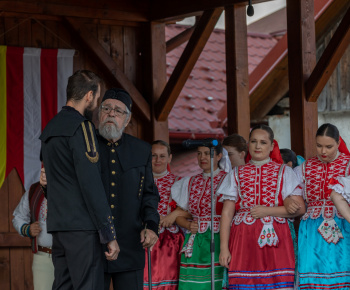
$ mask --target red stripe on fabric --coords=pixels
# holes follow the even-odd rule
[[[24,128],[24,111],[23,104],[24,100],[23,79],[23,56],[24,48],[18,47],[7,47],[6,61],[7,69],[6,73],[7,81],[6,80],[7,88],[7,147],[6,178],[13,168],[16,168],[23,184],[24,180],[23,160],[24,160],[23,140]]]
[[[41,65],[41,129],[43,130],[47,124],[57,113],[57,57],[58,49],[42,49],[41,52],[40,67]]]

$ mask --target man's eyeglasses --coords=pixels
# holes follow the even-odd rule
[[[115,115],[119,117],[123,117],[126,114],[128,114],[128,112],[124,111],[121,109],[117,107],[113,108],[110,108],[112,107],[102,105],[101,107],[101,111],[106,114],[110,114],[112,110],[113,112],[114,110]]]

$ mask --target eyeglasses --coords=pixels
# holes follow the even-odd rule
[[[106,114],[110,114],[112,110],[113,112],[114,110],[115,115],[119,117],[123,117],[126,114],[128,114],[128,112],[122,110],[118,107],[112,108],[111,107],[102,105],[101,107],[101,111]]]

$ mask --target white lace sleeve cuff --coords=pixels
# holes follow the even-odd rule
[[[189,181],[191,177],[185,177],[180,180],[175,182],[171,188],[171,195],[172,199],[176,202],[178,206],[187,211],[189,207],[189,190],[188,192]]]
[[[233,173],[234,175],[234,171],[232,171],[228,173],[223,181],[217,191],[217,195],[222,196],[221,200],[224,196],[228,197],[233,197],[236,201],[238,197],[238,191],[236,182]],[[224,198],[227,199],[229,198]]]
[[[237,197],[235,197],[228,195],[222,195],[219,201],[220,202],[224,202],[225,200],[229,200],[237,202]]]
[[[346,199],[349,204],[350,202],[350,176],[346,177],[338,177],[337,180],[338,181],[336,184],[330,185],[328,187],[336,192],[340,194]]]

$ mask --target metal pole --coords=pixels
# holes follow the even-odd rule
[[[152,290],[152,280],[151,265],[151,253],[150,248],[147,248],[148,258],[148,274],[149,290]]]
[[[211,289],[214,290],[215,288],[215,281],[214,277],[215,273],[214,263],[215,255],[215,249],[214,230],[214,198],[213,179],[213,175],[214,163],[213,165],[214,159],[214,147],[210,147],[211,168],[211,243],[210,247],[211,255]]]

